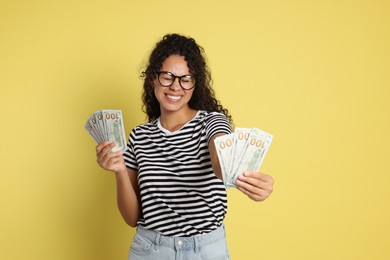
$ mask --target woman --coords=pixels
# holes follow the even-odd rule
[[[169,34],[157,43],[149,58],[149,63],[144,73],[143,106],[149,122],[135,127],[131,132],[126,153],[108,153],[114,144],[106,141],[96,147],[98,164],[103,168],[114,172],[116,177],[118,207],[123,218],[129,225],[138,228],[129,254],[130,259],[229,259],[223,222],[227,207],[226,189],[223,184],[220,166],[213,141],[216,137],[231,133],[231,116],[215,97],[211,85],[211,77],[203,55],[203,49],[191,38],[176,34]],[[236,183],[239,190],[255,201],[262,201],[270,195],[273,189],[273,179],[268,175],[251,171],[241,174]]]

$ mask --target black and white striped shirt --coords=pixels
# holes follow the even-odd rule
[[[130,134],[127,150],[124,155],[126,166],[138,172],[138,182],[140,189],[142,215],[138,222],[138,224],[168,236],[191,236],[212,231],[221,225],[227,210],[227,201],[226,190],[222,181],[217,178],[212,168],[208,146],[210,140],[215,134],[222,133],[228,134],[232,131],[225,115],[215,112],[198,111],[195,117],[184,125],[180,130],[171,132],[163,128],[158,120],[135,127]]]

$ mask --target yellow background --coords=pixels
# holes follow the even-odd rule
[[[0,259],[125,259],[134,231],[123,222],[116,207],[114,177],[97,166],[94,151],[95,144],[84,128],[87,117],[96,110],[107,108],[123,109],[127,135],[134,126],[144,122],[140,97],[142,83],[138,76],[153,45],[166,33],[177,32],[194,37],[206,50],[217,96],[230,111],[238,127],[257,127],[274,134],[274,141],[261,168],[276,179],[274,192],[267,202],[254,203],[236,190],[229,190],[229,209],[226,221],[231,258],[240,260],[319,259],[390,259],[390,168],[389,164],[390,146],[389,100],[390,96],[390,4],[387,0],[345,1],[266,1],[260,0],[224,1],[127,1],[109,0],[82,1],[16,0],[0,2],[0,20]]]

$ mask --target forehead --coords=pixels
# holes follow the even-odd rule
[[[170,55],[163,61],[162,65],[161,70],[171,72],[176,75],[183,75],[188,74],[191,72],[189,70],[187,61],[186,61],[184,56],[176,55]]]

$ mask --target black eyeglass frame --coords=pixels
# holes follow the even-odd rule
[[[190,75],[186,74],[187,75],[177,76],[172,73],[173,72],[165,71],[161,71],[157,72],[157,79],[161,86],[165,87],[169,87],[172,86],[176,79],[177,78],[179,79],[179,83],[180,87],[184,90],[190,90],[194,88],[196,82],[194,77]],[[162,84],[160,80],[160,75],[163,73],[168,74],[168,75],[173,77],[172,83],[167,85]],[[193,79],[193,86],[190,88],[184,88],[182,85],[182,81],[181,83],[182,78],[189,78]]]

